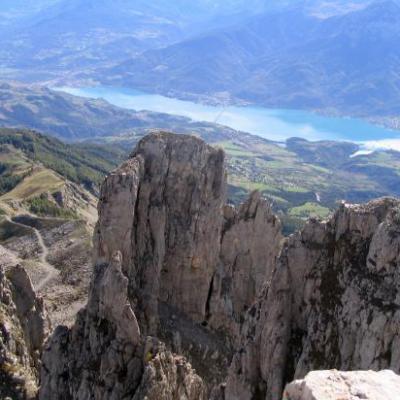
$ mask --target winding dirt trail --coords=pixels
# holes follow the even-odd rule
[[[36,283],[35,288],[36,291],[40,291],[44,289],[48,284],[51,281],[59,275],[59,271],[47,261],[47,257],[49,253],[49,250],[44,241],[42,235],[39,230],[29,225],[14,221],[9,217],[4,218],[10,223],[23,228],[31,230],[35,235],[39,244],[41,250],[39,258],[40,262],[45,269],[46,275]]]

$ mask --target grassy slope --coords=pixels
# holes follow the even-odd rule
[[[317,203],[309,202],[308,202],[301,206],[295,207],[294,207],[289,211],[289,215],[299,218],[318,217],[320,217],[325,218],[329,216],[330,212],[329,208],[324,207]]]
[[[0,201],[21,200],[25,200],[39,196],[44,192],[48,192],[52,193],[62,188],[65,181],[52,171],[46,168],[36,167],[26,178],[13,189],[4,195],[0,197]]]
[[[69,219],[79,217],[92,224],[96,221],[96,198],[92,195],[97,193],[99,185],[103,179],[105,174],[115,167],[121,160],[119,151],[108,149],[98,145],[67,145],[55,139],[30,131],[22,130],[0,129],[0,204],[1,214],[7,214],[12,215],[28,211],[40,216],[59,217]],[[81,184],[94,193],[92,194],[83,188]]]
[[[116,147],[112,149],[97,145],[67,145],[56,139],[34,132],[26,130],[10,129],[0,128],[0,148],[4,149],[10,146],[24,154],[24,157],[18,160],[22,163],[24,158],[33,162],[40,163],[45,167],[54,171],[73,182],[82,184],[91,190],[95,190],[98,185],[102,182],[104,175],[112,169],[122,161],[124,153]],[[2,158],[6,158],[8,163],[13,161],[6,154]]]
[[[229,182],[232,186],[230,193],[232,197],[244,197],[248,191],[258,189],[274,201],[276,209],[283,211],[292,217],[301,218],[317,215],[323,217],[342,199],[355,202],[359,202],[385,195],[400,195],[400,153],[392,152],[380,153],[352,158],[343,156],[335,166],[332,161],[326,166],[326,159],[308,161],[299,150],[297,153],[270,143],[258,143],[247,145],[224,141],[216,144],[224,148],[228,156]],[[325,149],[326,143],[320,144]]]

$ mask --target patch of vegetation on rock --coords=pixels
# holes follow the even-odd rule
[[[294,217],[303,218],[315,217],[325,219],[330,215],[331,211],[326,207],[324,207],[316,203],[308,202],[300,206],[291,208],[289,211],[289,215]]]
[[[0,162],[0,196],[12,190],[23,180],[26,175],[24,174],[14,174],[13,169],[11,164],[7,163]]]
[[[41,216],[45,216],[58,218],[73,219],[77,219],[78,217],[76,213],[72,210],[62,208],[57,205],[53,202],[48,199],[45,195],[43,195],[29,199],[25,202],[28,207],[29,211],[36,215]]]
[[[122,161],[122,154],[117,150],[110,149],[99,145],[81,145],[77,144],[73,145],[66,144],[54,138],[43,135],[33,131],[17,129],[10,129],[0,128],[0,146],[11,146],[18,150],[22,151],[25,156],[34,162],[39,163],[75,183],[83,184],[87,188],[93,191],[103,180],[106,174]]]

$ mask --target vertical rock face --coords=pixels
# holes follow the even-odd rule
[[[143,283],[144,299],[151,293],[158,294],[159,300],[175,307],[200,323],[205,317],[205,307],[212,277],[219,253],[219,240],[222,223],[221,208],[224,202],[226,181],[225,177],[223,152],[212,148],[197,138],[180,136],[168,136],[165,141],[156,136],[151,136],[139,144],[134,155],[144,158],[144,175],[139,193],[137,222],[135,239],[137,244],[135,262],[139,269],[139,279]],[[154,282],[156,276],[159,280]]]
[[[335,368],[345,370],[370,369],[377,370],[387,368],[400,373],[400,354],[399,350],[400,330],[400,279],[399,275],[400,255],[400,219],[399,202],[391,199],[383,199],[361,206],[343,206],[328,223],[312,221],[301,232],[290,237],[285,244],[270,282],[263,291],[258,302],[250,311],[242,332],[242,348],[233,359],[226,390],[226,399],[250,399],[255,398],[280,399],[285,383],[295,378],[303,378],[310,370]]]
[[[30,280],[24,269],[18,265],[10,268],[6,277],[4,271],[0,265],[0,398],[9,396],[14,399],[35,399],[38,381],[38,371],[40,367],[40,358],[44,341],[48,332],[48,325],[42,299],[36,297]]]
[[[132,246],[133,226],[140,176],[141,178],[142,163],[142,159],[131,159],[121,165],[118,170],[111,172],[102,185],[98,207],[99,218],[94,233],[95,257],[95,263],[100,264],[110,261],[114,252],[120,251],[123,260],[123,270],[128,273],[132,257]]]
[[[76,399],[80,400],[93,399],[144,399],[155,400],[161,398],[168,400],[174,400],[180,391],[189,394],[187,400],[202,399],[205,392],[203,382],[185,361],[174,356],[158,340],[141,336],[139,326],[128,298],[128,279],[122,271],[122,254],[116,251],[108,264],[97,265],[90,291],[88,306],[79,315],[75,325],[71,330],[63,327],[58,327],[52,337],[43,355],[42,379],[39,398],[48,400],[59,399]]]
[[[150,332],[155,333],[158,301],[167,303],[200,322],[205,319],[205,307],[213,273],[219,257],[219,241],[222,224],[221,208],[225,198],[225,186],[224,157],[222,152],[214,149],[195,137],[166,134],[155,134],[146,138],[139,143],[131,159],[117,171],[109,176],[103,186],[99,210],[99,220],[95,244],[98,260],[106,260],[115,249],[123,252],[123,267],[130,279],[130,288],[137,301],[136,313]]]
[[[215,274],[209,312],[210,325],[216,329],[222,330],[229,335],[233,335],[235,340],[239,335],[239,331],[246,311],[253,303],[262,288],[271,277],[276,263],[276,259],[280,250],[280,243],[282,239],[280,221],[273,213],[269,204],[262,198],[258,192],[253,192],[247,202],[236,209],[232,206],[225,206],[224,211],[224,225],[221,242],[220,264]]]
[[[22,266],[18,265],[10,269],[8,275],[8,279],[11,283],[12,295],[13,301],[16,307],[16,314],[21,324],[28,350],[32,357],[36,368],[38,368],[43,345],[46,338],[49,332],[49,324],[44,306],[43,299],[36,296],[33,286],[27,273]]]
[[[309,371],[316,369],[390,369],[400,373],[400,203],[392,199],[382,199],[363,206],[342,206],[329,222],[310,221],[302,231],[282,241],[279,221],[274,217],[268,204],[255,193],[238,209],[224,205],[226,184],[223,153],[208,146],[197,138],[165,133],[159,133],[143,138],[129,160],[107,178],[102,188],[95,238],[95,268],[87,308],[81,311],[72,329],[58,327],[43,354],[40,400],[168,399],[280,400],[286,384],[294,379],[304,378]]]
[[[256,291],[270,275],[279,248],[280,226],[266,202],[255,194],[237,211],[231,208],[224,209],[226,185],[223,151],[211,148],[196,137],[159,133],[143,138],[129,160],[107,177],[102,187],[99,205],[99,218],[95,231],[94,244],[96,265],[87,308],[80,313],[73,329],[57,328],[43,356],[42,380],[40,399],[168,399],[207,399],[212,385],[224,379],[232,355],[230,345],[237,338],[238,326],[246,310],[256,298]],[[184,354],[200,373],[200,377],[183,356],[175,356],[169,349]],[[154,335],[164,340],[164,345]]]

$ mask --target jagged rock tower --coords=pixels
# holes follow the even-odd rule
[[[11,398],[17,400],[34,400],[36,396],[39,378],[38,374],[43,345],[49,330],[49,323],[42,299],[36,296],[31,282],[26,272],[20,265],[14,264],[8,265],[4,261],[7,251],[0,246],[0,256],[1,260],[0,271],[0,398]],[[7,267],[7,277],[5,269]]]
[[[328,222],[310,221],[303,230],[283,240],[280,231],[280,224],[268,205],[256,192],[238,209],[224,204],[226,183],[223,152],[212,148],[195,137],[158,133],[144,138],[138,145],[131,158],[104,181],[99,204],[99,219],[94,237],[95,267],[88,304],[79,314],[73,329],[58,327],[44,352],[39,400],[156,400],[197,399],[230,400],[280,400],[286,384],[294,379],[302,379],[311,370],[333,368],[347,370],[387,368],[400,373],[400,203],[393,199],[381,199],[362,206],[343,205]],[[287,387],[287,399],[311,399],[300,388],[316,385],[313,376]],[[339,375],[350,382],[363,374],[353,376]],[[399,379],[390,377],[396,387]]]
[[[256,294],[273,270],[281,241],[280,224],[265,201],[255,194],[238,210],[225,205],[226,180],[223,151],[214,149],[195,137],[165,133],[149,135],[140,142],[129,160],[107,177],[102,187],[99,205],[99,219],[94,236],[95,270],[87,307],[79,313],[75,326],[70,330],[61,327],[56,330],[43,357],[41,399],[172,399],[205,399],[211,396],[212,387],[225,379],[235,343],[239,340],[239,329],[246,311],[256,299]],[[187,357],[196,369],[197,374],[183,356],[173,355],[172,351]]]
[[[377,371],[388,368],[399,374],[400,367],[400,202],[393,199],[381,199],[364,205],[355,206],[343,205],[328,222],[310,221],[302,231],[291,236],[284,245],[271,281],[261,294],[259,300],[250,310],[242,331],[242,344],[232,364],[225,394],[227,399],[248,400],[258,398],[269,400],[280,400],[285,383],[295,378],[303,378],[309,371],[334,368],[347,371],[371,369]]]

